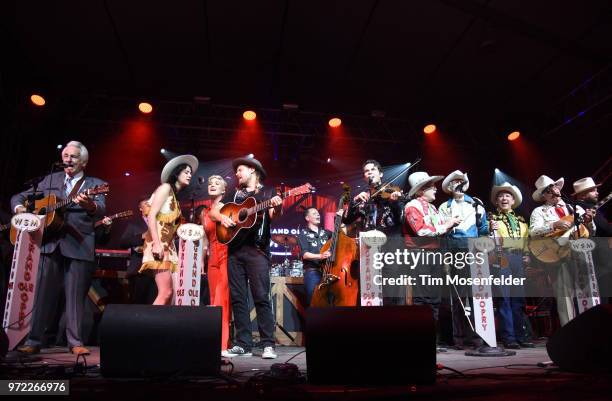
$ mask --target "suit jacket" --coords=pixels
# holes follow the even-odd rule
[[[48,233],[44,239],[41,253],[46,254],[53,253],[59,245],[61,255],[69,258],[87,261],[95,261],[95,239],[94,222],[105,215],[105,195],[97,195],[92,198],[98,207],[94,214],[90,214],[84,209],[74,203],[63,208],[63,217],[64,225],[58,233]],[[62,200],[67,197],[63,192],[65,172],[57,172],[45,177],[38,186],[38,190],[46,196],[53,193]],[[13,211],[18,204],[24,205],[28,195],[32,193],[32,189],[14,195],[11,199],[11,207]],[[86,176],[78,192],[106,183],[100,179]]]
[[[140,215],[133,219],[132,219],[125,229],[120,239],[120,246],[123,248],[130,248],[131,253],[129,266],[127,270],[127,276],[131,276],[136,275],[142,264],[143,253],[139,253],[134,250],[135,247],[142,247],[144,243],[142,236],[142,234],[148,230],[147,224],[144,221]]]

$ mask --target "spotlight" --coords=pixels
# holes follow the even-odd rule
[[[58,144],[56,148],[59,150],[61,150],[63,146],[62,144]]]
[[[152,112],[153,110],[153,106],[149,103],[145,102],[141,102],[140,104],[139,102],[138,109],[144,114],[148,114]]]
[[[327,158],[327,163],[330,163],[331,162],[331,158]]]
[[[342,124],[342,120],[340,118],[334,117],[335,118],[331,118],[328,122],[329,126],[333,128],[337,128],[338,127]]]
[[[129,172],[125,172],[124,174],[127,178],[128,177],[131,175]]]
[[[509,141],[513,141],[519,138],[521,134],[520,133],[519,131],[514,131],[510,133],[507,138],[508,138]]]
[[[247,158],[254,158],[254,155],[255,154],[251,153],[247,155]]]
[[[251,110],[248,110],[243,113],[243,118],[248,121],[252,121],[256,119],[256,114],[255,112]]]
[[[30,99],[33,104],[40,107],[44,106],[46,104],[46,100],[40,95],[36,94],[32,94],[34,95],[31,95]]]
[[[430,134],[436,131],[437,128],[435,124],[428,124],[423,128],[423,132],[426,134]]]
[[[497,168],[494,169],[494,170],[496,174],[500,172],[501,171]]]
[[[160,151],[161,154],[165,154],[166,152],[167,151],[163,148],[161,148]]]

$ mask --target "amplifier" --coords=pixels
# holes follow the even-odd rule
[[[98,268],[117,270],[127,270],[129,263],[131,253],[129,249],[128,250],[120,249],[96,249],[95,252],[96,259],[96,263]]]

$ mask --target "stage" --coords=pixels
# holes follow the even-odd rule
[[[1,376],[23,379],[40,379],[59,378],[70,379],[70,395],[77,398],[100,399],[208,399],[238,400],[249,399],[277,399],[281,400],[322,399],[424,399],[489,400],[493,397],[497,400],[521,399],[525,401],[538,399],[565,400],[573,398],[583,400],[608,399],[612,387],[609,376],[576,374],[561,371],[554,366],[540,367],[539,363],[549,360],[544,341],[539,341],[535,349],[519,349],[514,357],[466,357],[463,351],[450,350],[437,354],[437,362],[440,366],[436,384],[428,386],[411,385],[408,379],[405,386],[386,387],[328,386],[316,386],[305,383],[306,367],[306,356],[303,347],[277,346],[278,360],[263,360],[256,354],[252,357],[238,357],[227,359],[220,377],[169,377],[150,379],[106,379],[99,374],[100,350],[96,347],[91,348],[91,355],[79,359],[67,353],[65,348],[53,348],[45,350],[37,358],[14,361]],[[301,378],[286,380],[266,376],[273,364],[283,363],[289,360],[299,368]],[[393,358],[393,344],[386,344],[379,350]],[[338,358],[342,358],[342,352],[356,352],[352,350],[343,350],[339,343]],[[9,360],[17,356],[13,353],[9,353]],[[444,368],[454,369],[459,373]],[[381,366],[374,369],[385,369]]]

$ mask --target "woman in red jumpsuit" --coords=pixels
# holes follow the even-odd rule
[[[227,269],[227,246],[218,242],[216,235],[216,223],[211,220],[208,213],[223,197],[227,184],[223,177],[216,175],[208,177],[208,193],[212,202],[210,208],[202,210],[201,220],[209,243],[208,274],[208,278],[210,294],[210,304],[216,306],[222,306],[222,322],[221,351],[222,356],[226,356],[229,347],[230,325],[230,298]]]

